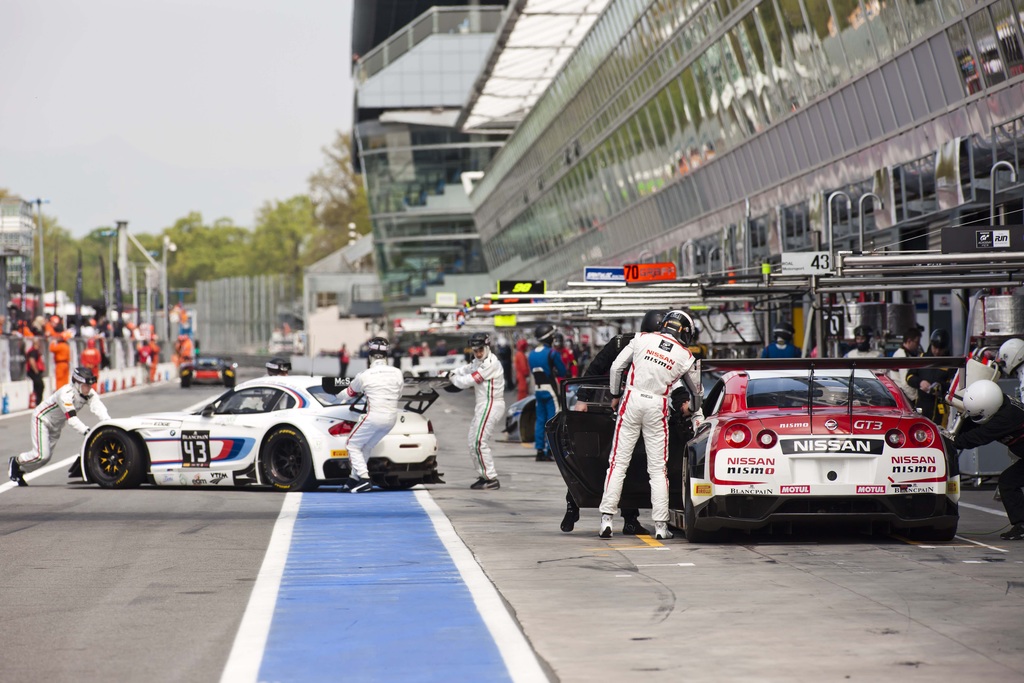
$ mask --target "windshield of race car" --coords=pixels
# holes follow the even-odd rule
[[[828,407],[845,406],[852,396],[853,406],[896,407],[896,401],[883,384],[875,378],[855,377],[851,385],[849,376],[814,376],[809,392],[808,377],[772,377],[752,379],[747,382],[746,397],[747,407],[751,409],[764,408],[807,408],[809,398],[815,407]]]

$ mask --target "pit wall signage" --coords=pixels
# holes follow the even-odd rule
[[[941,234],[941,253],[981,253],[1024,252],[1024,225],[972,226],[963,226],[943,228]]]

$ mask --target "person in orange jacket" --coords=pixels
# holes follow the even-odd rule
[[[150,351],[149,358],[149,380],[151,383],[155,381],[157,372],[157,368],[159,361],[159,356],[160,348],[158,344],[158,337],[154,334],[148,343]]]
[[[98,384],[99,381],[100,369],[102,357],[99,351],[96,347],[96,339],[89,338],[85,349],[80,352],[80,365],[89,368],[93,373]]]
[[[50,351],[53,357],[55,377],[55,387],[59,389],[70,382],[70,367],[71,351],[68,341],[71,337],[71,332],[65,332],[55,337],[50,346]]]
[[[526,339],[519,339],[516,345],[517,350],[513,360],[517,393],[517,400],[522,400],[527,397],[529,392],[530,370],[529,363],[527,357],[527,352],[529,345]]]

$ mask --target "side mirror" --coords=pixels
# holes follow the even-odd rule
[[[204,407],[201,413],[201,416],[206,417],[212,417],[215,412],[214,406],[211,404]]]

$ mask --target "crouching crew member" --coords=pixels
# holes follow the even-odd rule
[[[71,381],[53,393],[35,409],[32,424],[32,449],[9,459],[9,478],[20,486],[27,486],[24,476],[26,466],[36,469],[45,465],[50,459],[54,448],[60,437],[63,427],[68,424],[83,437],[90,430],[78,416],[78,412],[87,405],[92,413],[102,421],[109,420],[110,415],[94,389],[96,378],[89,368],[78,366],[71,375]]]
[[[979,380],[970,385],[965,392],[963,400],[965,412],[969,418],[954,439],[954,446],[959,449],[977,447],[996,441],[1004,444],[1017,459],[1001,473],[998,483],[1000,497],[1012,527],[1000,535],[1003,540],[1024,540],[1024,452],[1024,405],[1006,396],[995,382],[988,380]]]

